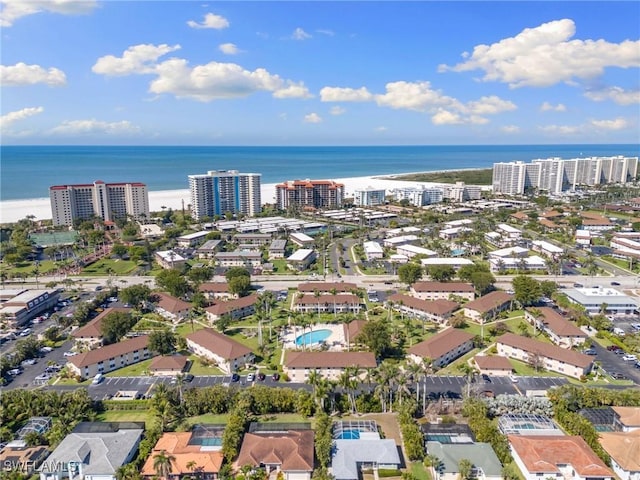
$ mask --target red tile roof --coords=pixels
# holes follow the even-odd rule
[[[331,305],[335,303],[337,305],[351,304],[356,305],[360,304],[360,298],[356,295],[351,294],[323,295],[318,296],[307,294],[294,300],[296,304],[305,305]]]
[[[176,314],[189,310],[192,306],[191,304],[180,299],[172,296],[167,293],[153,293],[153,296],[157,297],[158,307],[166,311],[171,313]]]
[[[432,337],[411,347],[408,351],[408,353],[424,358],[429,358],[433,360],[437,359],[474,338],[473,334],[454,328],[449,328]]]
[[[375,368],[377,364],[374,354],[370,352],[288,352],[285,363],[287,368],[344,368],[348,367],[371,368]]]
[[[233,360],[244,356],[252,352],[249,348],[233,339],[209,328],[205,328],[189,334],[186,337],[187,340],[197,344],[215,354],[227,360]]]
[[[214,304],[213,306],[207,308],[206,311],[214,315],[219,316],[254,305],[258,299],[257,295],[250,295],[245,297],[244,297]]]
[[[614,477],[613,473],[592,450],[580,436],[549,435],[508,435],[509,442],[530,473],[561,473],[558,465],[563,464],[570,465],[580,477]]]
[[[258,466],[266,464],[273,465],[279,465],[282,471],[312,471],[314,467],[314,432],[310,430],[293,430],[285,433],[248,433],[244,436],[240,452],[236,463],[241,466],[245,465]]]
[[[118,312],[125,313],[130,313],[133,309],[122,307],[116,307],[112,308],[107,308],[92,320],[85,325],[72,332],[71,336],[75,338],[102,338],[101,324],[105,317],[112,313]]]
[[[342,282],[308,282],[304,283],[300,283],[298,286],[298,291],[306,293],[313,293],[316,291],[323,293],[329,293],[334,289],[338,292],[350,292],[355,290],[359,287],[354,283]]]
[[[399,294],[393,294],[387,298],[387,302],[393,302],[397,305],[402,304],[414,309],[439,316],[444,316],[458,310],[459,306],[457,302],[441,299],[432,301],[424,300],[407,295]]]
[[[113,344],[102,347],[70,357],[68,361],[79,368],[95,364],[113,358],[136,351],[142,351],[148,346],[149,336],[145,335],[126,340]]]
[[[482,314],[500,308],[513,300],[514,296],[502,291],[495,291],[469,302],[464,305],[464,308],[472,310]]]
[[[149,367],[149,371],[164,370],[178,370],[183,371],[188,361],[188,357],[181,355],[167,355],[165,356],[158,356],[153,359]]]
[[[512,371],[513,367],[507,357],[496,355],[476,355],[474,359],[478,367],[482,370],[501,370]]]
[[[496,342],[523,350],[523,351],[535,354],[563,362],[570,365],[576,366],[584,369],[592,363],[592,357],[586,355],[575,351],[566,349],[550,344],[538,341],[530,338],[519,336],[513,333],[506,333],[496,339]]]
[[[229,291],[229,285],[225,282],[209,282],[207,283],[203,283],[199,285],[198,290],[201,292],[226,293],[230,292]]]
[[[546,327],[557,335],[560,336],[587,337],[587,335],[575,325],[563,317],[553,309],[549,307],[538,307],[537,310],[539,310],[542,315],[542,321]],[[527,309],[528,313],[532,315],[532,309]]]

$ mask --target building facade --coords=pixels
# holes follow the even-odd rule
[[[241,173],[236,170],[211,170],[206,174],[192,175],[188,176],[191,199],[192,216],[197,219],[204,217],[211,217],[224,215],[228,212],[235,214],[240,213],[246,215],[253,216],[261,212],[261,174],[253,173]]]
[[[372,206],[383,205],[386,200],[386,191],[383,189],[377,189],[373,187],[368,187],[368,188],[359,190],[355,190],[354,195],[354,204],[358,206]]]
[[[117,218],[125,218],[129,216],[138,219],[146,218],[150,216],[147,185],[140,183],[106,183],[102,181],[96,181],[92,184],[59,185],[50,187],[49,191],[53,222],[54,226],[73,225],[74,221],[88,219],[95,217],[100,218],[105,221],[112,221]]]
[[[319,209],[328,208],[340,208],[344,202],[345,188],[343,184],[328,180],[311,180],[310,179],[289,181],[276,185],[276,206],[281,210],[286,210],[290,208],[303,208],[307,207]]]

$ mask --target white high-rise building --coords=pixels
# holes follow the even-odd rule
[[[148,218],[150,214],[147,186],[142,183],[106,183],[102,181],[97,181],[92,184],[60,185],[50,187],[50,200],[54,226],[72,225],[76,219],[88,219],[95,216],[105,221],[112,221],[118,218],[132,217],[136,219]]]
[[[408,200],[411,205],[418,207],[442,202],[444,197],[444,190],[441,188],[411,187],[399,188],[394,190],[394,196],[397,201]]]
[[[512,195],[524,194],[528,186],[554,194],[584,186],[591,186],[614,183],[625,183],[635,180],[638,175],[638,157],[614,156],[616,157],[592,157],[569,159],[553,158],[532,160],[528,165],[520,161],[497,163],[493,165],[493,192]]]
[[[224,215],[228,212],[235,214],[240,213],[251,216],[261,212],[261,193],[260,186],[261,174],[253,173],[240,173],[236,170],[213,170],[204,174],[188,176],[191,196],[191,209],[193,218],[211,217]]]
[[[354,191],[354,204],[358,206],[369,206],[384,205],[386,198],[386,191],[383,189],[379,189],[372,187],[367,188]]]

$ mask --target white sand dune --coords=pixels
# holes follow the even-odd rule
[[[7,223],[14,222],[29,215],[33,215],[39,220],[52,218],[49,197],[32,199],[0,201],[0,223]],[[389,176],[363,176],[359,177],[338,178],[334,180],[345,185],[345,197],[352,197],[355,190],[371,187],[382,189],[409,187],[420,185],[437,185],[430,183],[392,180]],[[160,211],[163,206],[175,210],[187,208],[190,203],[190,193],[188,189],[181,190],[149,191],[150,211]],[[275,183],[261,185],[261,195],[263,203],[275,203]]]

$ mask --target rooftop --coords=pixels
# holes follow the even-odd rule
[[[593,361],[592,357],[586,355],[578,352],[562,348],[557,346],[514,334],[515,333],[506,333],[496,339],[496,342],[520,349],[524,351],[564,362],[571,365],[584,368],[590,365]]]
[[[345,368],[349,367],[366,368],[375,368],[377,364],[374,354],[370,352],[299,352],[288,352],[285,363],[287,368]]]
[[[629,432],[608,432],[600,433],[600,443],[604,449],[618,465],[620,465],[624,470],[636,472],[640,471],[640,429]]]
[[[282,471],[312,471],[314,467],[314,433],[312,429],[306,430],[293,430],[286,432],[263,432],[245,433],[236,463],[241,466],[245,465],[260,466],[265,464],[274,465],[279,465]]]
[[[475,468],[482,469],[486,477],[501,477],[502,466],[493,449],[489,443],[471,443],[457,444],[455,443],[443,444],[439,442],[429,441],[426,443],[428,455],[434,455],[441,460],[444,472],[455,474],[459,473],[459,464],[462,459],[466,459],[470,461]]]
[[[464,308],[476,311],[480,313],[485,313],[501,307],[505,304],[512,301],[514,297],[512,295],[502,291],[493,291],[488,294],[469,302],[464,305]]]
[[[251,349],[233,339],[214,330],[209,328],[205,328],[189,334],[187,334],[186,339],[197,344],[223,358],[229,360],[239,358],[251,353]]]
[[[415,345],[408,350],[408,353],[424,358],[430,358],[433,360],[437,359],[466,342],[472,340],[474,335],[459,329],[453,328],[449,328],[428,339]]]
[[[68,362],[79,368],[91,365],[113,358],[147,348],[149,340],[149,335],[145,335],[136,337],[113,344],[102,347],[79,354],[69,358]]]

